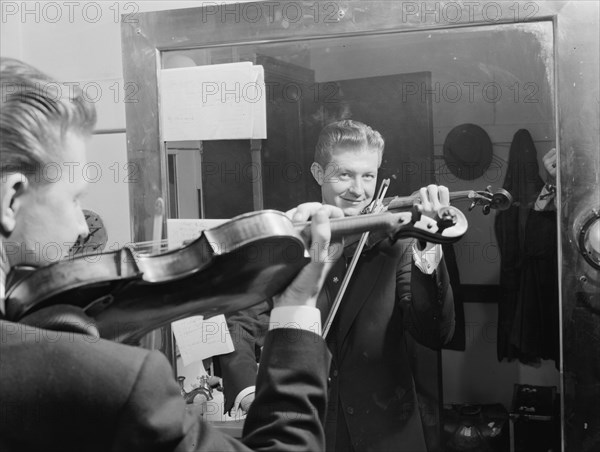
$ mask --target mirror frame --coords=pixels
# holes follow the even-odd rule
[[[567,413],[571,422],[562,422],[563,450],[575,450],[575,446],[600,434],[600,427],[593,413],[581,411],[577,401],[581,398],[576,385],[583,381],[594,386],[599,384],[594,362],[587,369],[571,368],[571,362],[600,356],[600,323],[597,312],[590,312],[591,322],[576,293],[593,293],[600,288],[600,274],[581,258],[573,226],[592,209],[600,209],[600,195],[597,191],[600,162],[598,155],[600,134],[599,89],[599,6],[597,2],[565,1],[463,2],[436,1],[412,2],[388,1],[300,2],[266,2],[230,4],[124,15],[121,23],[124,80],[137,88],[135,98],[126,103],[127,149],[129,162],[144,169],[129,187],[133,241],[151,240],[155,199],[168,199],[166,153],[161,134],[158,83],[162,51],[218,47],[254,43],[290,42],[305,39],[325,39],[376,34],[489,26],[522,22],[552,21],[553,27],[555,131],[559,153],[560,179],[558,183],[558,239],[561,304],[561,420]],[[293,17],[292,9],[301,15],[296,22],[272,19],[285,10],[287,17]],[[238,20],[242,13],[251,18],[260,15],[258,21]],[[447,11],[449,15],[430,13]],[[450,8],[458,14],[450,17]]]

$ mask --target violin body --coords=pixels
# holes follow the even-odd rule
[[[8,320],[26,322],[26,316],[60,304],[79,307],[85,314],[93,319],[101,337],[123,343],[136,344],[148,332],[182,318],[200,314],[206,317],[241,310],[271,298],[284,290],[307,263],[310,223],[293,224],[284,213],[270,210],[244,214],[202,233],[200,237],[184,247],[160,254],[136,254],[128,248],[106,253],[83,255],[39,268],[12,268],[7,279],[6,310]],[[379,214],[331,219],[332,238],[368,231],[377,231],[379,241],[387,238],[414,237],[436,243],[453,243],[463,236],[469,226],[461,211],[448,205],[440,209],[437,220],[422,215],[417,211]]]
[[[204,232],[197,240],[178,250],[157,255],[136,255],[128,249],[94,255],[82,256],[37,269],[12,271],[7,281],[7,318],[17,322],[32,312],[57,304],[77,305],[90,317],[94,319],[101,337],[119,342],[135,344],[148,332],[183,317],[200,314],[207,317],[247,308],[274,296],[289,284],[309,259],[305,255],[305,242],[286,215],[275,211],[264,211],[239,216],[235,222],[229,222]]]

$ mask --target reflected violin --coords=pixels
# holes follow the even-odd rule
[[[478,191],[474,190],[469,190],[450,192],[449,195],[450,201],[468,200],[470,204],[467,211],[471,211],[476,207],[481,207],[484,215],[488,215],[493,210],[503,211],[508,209],[512,204],[513,200],[511,194],[507,191],[501,188],[494,191],[494,193],[489,185],[485,190]],[[416,204],[421,203],[420,194],[416,192],[409,196],[398,196],[386,197],[378,201],[377,195],[373,202],[364,208],[360,215],[370,215],[376,208],[383,212],[404,212],[412,210]],[[355,237],[345,242],[346,247],[354,248],[357,244],[360,237]],[[371,245],[378,242],[386,234],[379,233],[377,237],[371,239]],[[379,189],[385,188],[386,181],[389,186],[389,180],[385,180]],[[434,243],[441,243],[431,240],[425,240]],[[414,234],[413,237],[418,238]]]
[[[119,342],[135,344],[150,331],[184,317],[201,314],[207,317],[248,308],[282,292],[310,260],[307,256],[310,239],[310,222],[294,223],[282,212],[266,210],[241,215],[203,232],[196,240],[181,248],[157,254],[138,254],[128,247],[115,251],[83,255],[38,268],[14,266],[7,278],[6,313],[8,320],[26,322],[27,316],[56,305],[76,306],[93,319],[101,337]],[[393,240],[405,237],[412,237],[435,243],[454,243],[467,231],[468,224],[464,214],[452,205],[438,209],[436,219],[421,215],[416,208],[409,212],[393,212],[331,219],[332,239],[368,231],[383,231]]]

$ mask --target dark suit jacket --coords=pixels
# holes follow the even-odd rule
[[[326,402],[326,385],[329,357],[324,341],[312,332],[284,329],[271,331],[266,338],[262,365],[258,376],[256,400],[246,420],[242,442],[227,437],[201,420],[195,412],[187,411],[168,362],[161,353],[126,346],[84,335],[61,331],[51,331],[0,320],[0,449],[4,451],[43,451],[47,452],[90,451],[224,451],[231,450],[292,451],[318,451],[324,448],[323,420]]]
[[[346,425],[350,440],[356,451],[426,451],[423,432],[405,338],[406,331],[424,346],[437,349],[452,337],[454,326],[453,300],[447,271],[443,259],[433,275],[426,275],[415,266],[412,255],[412,240],[401,240],[395,243],[385,239],[364,252],[358,264],[327,339],[333,358],[326,425],[327,451],[344,450],[344,446],[336,443],[337,429]],[[327,311],[342,280],[345,269],[342,261],[329,274],[318,305]]]

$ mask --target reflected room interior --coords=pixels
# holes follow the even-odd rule
[[[515,208],[523,210],[547,178],[541,158],[556,145],[553,27],[551,21],[424,31],[372,33],[351,37],[308,39],[240,45],[225,45],[161,51],[162,72],[182,68],[249,61],[264,68],[267,103],[267,138],[263,140],[167,141],[169,219],[226,219],[252,210],[273,209],[284,211],[305,201],[320,201],[320,192],[309,171],[317,135],[323,126],[337,119],[355,119],[380,131],[387,143],[378,179],[390,178],[389,196],[408,196],[420,187],[432,183],[448,186],[451,192],[497,190],[507,185],[507,174],[511,174]],[[413,343],[414,368],[421,403],[431,415],[426,421],[432,451],[448,440],[443,425],[449,415],[455,423],[474,405],[480,419],[492,422],[508,438],[508,411],[514,408],[516,388],[531,387],[551,388],[554,401],[559,387],[558,294],[543,308],[552,312],[540,314],[527,300],[508,306],[506,287],[502,288],[502,245],[498,241],[498,211],[485,212],[466,198],[452,202],[466,214],[470,227],[462,240],[446,250],[446,257],[452,264],[457,321],[455,337],[440,354]],[[556,219],[553,231],[542,237],[551,253],[543,258],[556,269]],[[533,329],[544,331],[544,338],[527,338]],[[223,421],[222,413],[214,413],[213,421]],[[540,339],[556,346],[539,347]],[[527,181],[535,186],[527,191],[522,187]],[[196,370],[187,370],[192,379]]]

